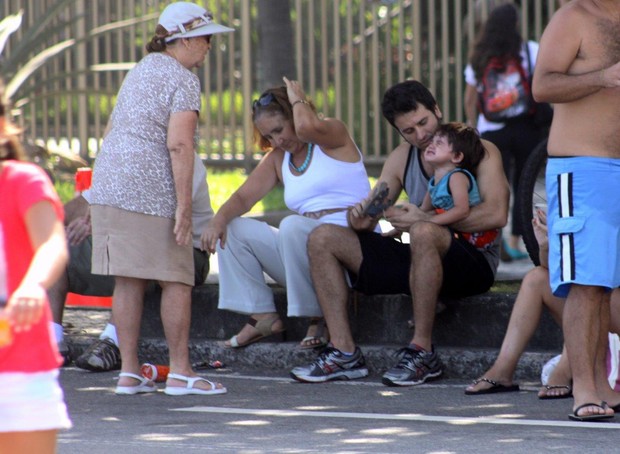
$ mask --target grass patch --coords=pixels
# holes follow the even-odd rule
[[[514,294],[518,293],[521,285],[521,280],[514,280],[512,281],[495,281],[494,285],[490,289],[491,292],[504,293],[510,293]]]
[[[209,169],[207,178],[212,205],[215,212],[219,209],[224,202],[233,194],[235,190],[243,184],[247,177],[245,173],[242,169],[227,170]],[[284,190],[283,186],[278,185],[251,209],[249,213],[256,214],[267,212],[288,210],[284,202],[283,194]],[[370,177],[369,180],[371,187],[376,183],[376,178]],[[401,197],[401,200],[406,200],[406,198]]]
[[[247,176],[242,169],[223,170],[217,169],[208,169],[207,179],[212,206],[216,213],[226,201],[246,180]],[[279,211],[287,209],[284,203],[283,192],[283,186],[279,185],[273,189],[249,211],[254,214],[272,211]]]
[[[228,170],[218,169],[208,169],[207,178],[212,206],[215,212],[219,209],[234,192],[237,189],[245,182],[247,176],[243,169],[232,169]],[[283,195],[283,186],[279,185],[273,189],[249,211],[252,215],[267,212],[286,210]],[[75,189],[73,181],[57,181],[54,186],[64,204],[73,198]],[[376,178],[368,178],[372,187],[376,182]]]
[[[238,188],[244,183],[247,177],[242,169],[222,170],[218,170],[209,169],[207,179],[213,209],[216,212],[234,192]],[[275,211],[286,210],[283,195],[283,186],[277,186],[251,209],[250,213],[255,214],[271,211]],[[75,189],[74,181],[63,181],[57,180],[54,186],[63,204],[74,198]]]
[[[59,196],[63,204],[71,200],[74,196],[75,189],[75,185],[73,182],[63,181],[57,180],[54,185],[55,189]]]

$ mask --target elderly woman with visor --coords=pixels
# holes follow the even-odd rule
[[[268,89],[253,103],[252,116],[258,145],[264,150],[269,150],[241,187],[229,198],[212,219],[202,237],[203,247],[212,252],[217,250],[220,276],[219,308],[250,315],[249,320],[240,332],[224,343],[231,348],[244,347],[265,337],[282,332],[286,329],[275,308],[273,293],[265,281],[263,271],[287,289],[288,317],[312,317],[309,335],[301,344],[301,348],[313,348],[325,343],[326,339],[321,335],[322,315],[311,281],[306,245],[309,233],[322,222],[347,226],[347,209],[366,196],[370,189],[369,182],[360,151],[351,137],[344,123],[336,119],[318,117],[312,103],[308,101],[300,85],[283,77],[286,86]],[[241,217],[279,183],[284,184],[284,197],[287,207],[296,213],[283,219],[278,229],[256,220]]]
[[[199,79],[190,69],[201,65],[210,49],[211,35],[233,30],[216,23],[204,8],[190,2],[177,2],[167,6],[161,14],[155,35],[147,45],[148,54],[127,74],[119,93],[117,103],[112,113],[94,169],[91,206],[93,246],[92,273],[116,276],[112,310],[117,329],[122,364],[116,394],[137,394],[157,391],[154,383],[141,376],[138,355],[138,342],[145,287],[149,280],[157,280],[162,288],[161,314],[169,349],[170,367],[165,393],[170,395],[205,394],[223,394],[226,388],[196,375],[190,365],[188,348],[191,301],[191,289],[194,284],[192,238],[192,180],[201,89]]]

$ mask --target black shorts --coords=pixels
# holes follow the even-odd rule
[[[354,289],[368,295],[377,294],[411,294],[409,284],[409,276],[411,257],[409,245],[373,232],[358,232],[363,258],[360,268],[359,275],[349,272],[349,276]],[[440,295],[445,297],[458,298],[484,293],[491,287],[494,281],[494,273],[483,254],[466,240],[454,237],[443,262],[444,277]]]

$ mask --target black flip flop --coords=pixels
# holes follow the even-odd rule
[[[544,387],[547,391],[555,389],[567,389],[568,393],[560,395],[549,395],[537,396],[541,400],[547,400],[562,399],[569,398],[573,397],[572,388],[567,385],[545,385]]]
[[[578,407],[571,414],[567,415],[570,420],[582,422],[593,422],[602,421],[606,420],[613,419],[615,415],[600,414],[584,415],[578,415],[579,410],[585,407],[592,406],[598,407],[604,410],[608,406],[606,402],[602,401],[601,404],[591,403],[586,403]]]
[[[465,390],[465,395],[477,395],[490,394],[510,392],[516,392],[520,390],[519,385],[515,384],[507,386],[498,383],[494,381],[484,377],[473,381],[473,385],[483,382],[489,383],[491,386],[490,388],[484,389],[477,391],[471,391]]]

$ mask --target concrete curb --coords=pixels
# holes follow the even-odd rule
[[[246,370],[269,371],[287,375],[292,368],[312,362],[317,357],[317,352],[312,350],[302,350],[297,348],[297,342],[260,342],[241,349],[232,349],[224,347],[221,341],[205,340],[190,342],[190,358],[194,362],[220,360],[230,370],[241,369]],[[445,347],[436,349],[444,366],[443,378],[469,381],[479,377],[491,366],[497,356],[498,351],[494,349],[466,349]],[[397,352],[403,346],[360,344],[371,375],[379,377],[397,362]],[[539,382],[543,364],[559,352],[530,352],[525,352],[520,361],[515,376],[515,380]],[[168,364],[168,353],[165,341],[159,338],[145,338],[140,341],[140,351],[141,361],[162,364]],[[73,335],[66,339],[73,359],[79,356],[96,337]]]

